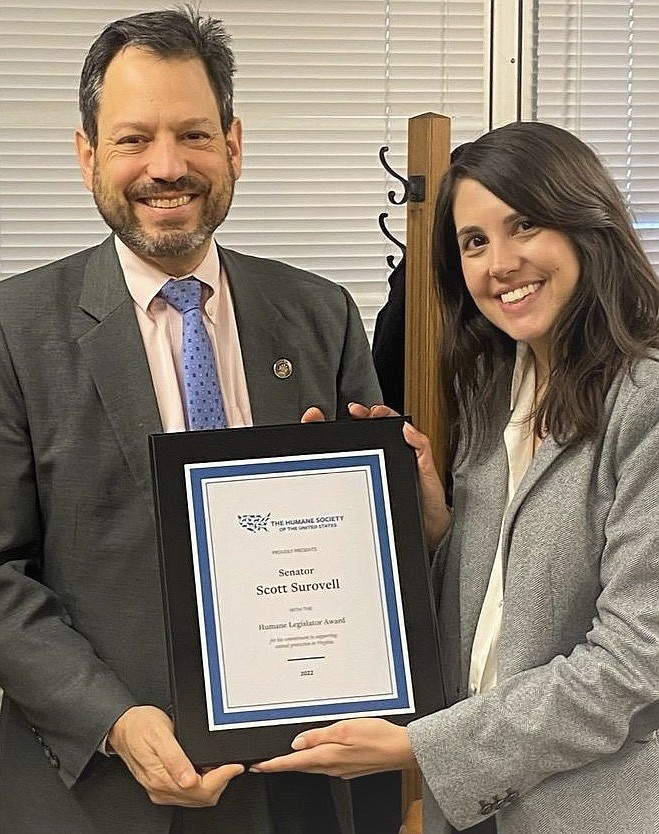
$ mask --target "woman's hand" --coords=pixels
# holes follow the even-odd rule
[[[383,719],[371,718],[361,718],[341,721],[327,727],[310,730],[295,737],[291,746],[296,752],[254,765],[250,770],[259,773],[269,773],[285,771],[298,771],[336,776],[346,779],[389,770],[407,769],[414,765],[415,761],[406,728],[395,725]]]
[[[450,524],[450,513],[447,507],[444,488],[434,463],[430,441],[425,435],[409,423],[403,425],[403,433],[405,440],[415,451],[418,471],[424,526],[428,548],[434,551]],[[357,403],[350,403],[349,412],[354,418],[363,419],[399,416],[393,409],[383,405],[376,405],[370,408]]]
[[[435,550],[441,539],[448,529],[451,521],[451,515],[446,503],[445,491],[434,462],[431,446],[428,437],[406,421],[403,427],[404,440],[413,448],[415,453],[419,478],[420,496],[427,545],[430,550]]]
[[[409,423],[403,425],[403,434],[406,441],[415,451],[418,471],[424,527],[428,549],[434,551],[450,524],[451,516],[447,507],[444,488],[434,463],[430,442],[426,436]],[[376,419],[385,417],[400,416],[395,410],[381,404],[368,407],[354,402],[349,404],[348,409],[351,416],[356,419]],[[302,416],[301,422],[321,422],[326,419],[323,413],[318,407],[309,407]]]

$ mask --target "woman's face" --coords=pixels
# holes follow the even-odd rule
[[[558,316],[570,299],[577,284],[580,268],[574,246],[565,234],[556,230],[537,226],[498,198],[476,180],[466,178],[457,183],[453,205],[453,213],[463,272],[468,290],[481,313],[493,324],[516,341],[527,342],[540,362],[546,365],[549,345],[549,335]]]

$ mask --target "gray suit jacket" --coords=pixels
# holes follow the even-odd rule
[[[502,537],[505,578],[503,617],[498,652],[498,684],[492,691],[466,699],[470,652],[496,549],[506,496],[507,464],[503,442],[481,460],[469,454],[454,471],[454,521],[435,562],[446,695],[450,707],[410,725],[413,746],[425,778],[424,832],[440,834],[448,830],[447,819],[460,830],[495,812],[499,834],[659,834],[659,539],[659,361],[641,360],[631,376],[621,373],[607,396],[605,428],[596,440],[561,448],[549,437],[541,445],[506,514]],[[502,403],[501,426],[510,418]]]
[[[170,702],[146,435],[162,428],[132,300],[128,294],[112,241],[0,284],[0,686],[6,691],[0,717],[0,827],[13,834],[164,834],[169,829],[172,809],[153,806],[118,757],[106,758],[95,752],[113,722],[131,704],[154,704],[166,708]],[[307,405],[318,405],[330,419],[344,415],[351,399],[372,403],[380,400],[366,337],[355,304],[339,285],[279,263],[223,250],[220,256],[229,274],[254,424],[297,422]],[[271,834],[269,803],[280,809],[283,833],[322,830],[322,817],[334,813],[323,778],[270,780],[245,776],[233,781],[216,809],[184,812],[196,823],[191,830]],[[272,373],[276,359],[289,358],[294,372],[287,380]],[[306,828],[303,815],[315,811],[320,828]],[[338,812],[346,817],[350,806],[344,802]]]

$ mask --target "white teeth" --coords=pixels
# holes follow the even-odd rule
[[[190,195],[183,195],[176,198],[154,198],[146,199],[145,202],[148,206],[155,208],[173,208],[186,205],[191,202],[192,198]]]
[[[508,292],[501,295],[501,299],[504,304],[506,304],[521,300],[527,296],[536,292],[541,287],[541,281],[536,283],[532,283]]]

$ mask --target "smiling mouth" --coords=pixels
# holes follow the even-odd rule
[[[501,301],[505,304],[509,304],[517,302],[538,291],[543,282],[534,282],[502,294],[500,297]]]
[[[188,195],[182,195],[172,198],[154,197],[141,199],[140,202],[152,208],[161,209],[169,209],[176,208],[187,205],[193,200],[193,195],[186,194]]]

